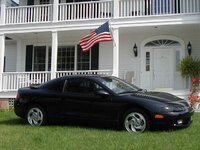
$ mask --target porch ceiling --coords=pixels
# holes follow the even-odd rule
[[[188,31],[193,32],[199,34],[200,32],[200,24],[193,24],[185,25],[187,24],[183,24],[179,25],[168,25],[156,26],[134,27],[128,27],[120,28],[120,31],[118,31],[122,34],[126,34],[141,33],[145,33],[155,31],[170,31],[168,30],[173,31]]]
[[[37,32],[33,33],[21,33],[11,34],[7,34],[6,36],[14,40],[20,39],[22,40],[27,39],[25,40],[30,39],[37,39],[38,41],[42,39],[51,39],[52,37],[52,36],[51,32]],[[88,34],[88,33],[92,31],[90,30],[81,30],[79,31],[66,31],[58,32],[58,38],[62,38],[63,37],[67,38],[76,37],[80,38],[81,37],[84,35]]]
[[[120,34],[138,34],[150,32],[157,31],[187,31],[191,32],[195,34],[200,34],[200,25],[198,24],[190,24],[188,25],[169,25],[157,26],[153,26],[129,27],[121,27],[119,31]],[[25,33],[7,34],[6,36],[14,40],[21,39],[37,39],[38,41],[42,39],[47,39],[51,40],[51,32],[40,32],[36,33]],[[73,31],[75,30],[67,31],[59,31],[58,34],[58,38],[69,38],[69,39],[73,37],[74,38],[80,39],[82,37],[86,35],[92,31],[92,29],[90,30],[79,30]]]

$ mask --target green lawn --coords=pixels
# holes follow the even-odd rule
[[[138,150],[153,150],[157,149],[162,150],[200,150],[200,113],[195,113],[193,117],[193,124],[189,127],[184,129],[172,131],[155,131],[147,132],[140,134],[128,133],[124,131],[119,131],[108,129],[94,128],[82,127],[78,127],[67,125],[66,126],[52,125],[40,127],[32,127],[26,124],[12,112],[6,112],[0,110],[0,150],[27,150],[31,149],[34,150],[38,149],[43,150],[62,150],[66,149],[73,150],[91,150],[107,150],[111,149],[120,150]]]

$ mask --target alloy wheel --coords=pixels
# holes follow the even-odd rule
[[[147,122],[144,116],[143,115],[143,114],[136,112],[132,112],[130,113],[125,117],[124,124],[125,129],[129,132],[141,132],[145,131],[145,130],[147,126]]]
[[[39,126],[43,124],[44,122],[44,115],[43,111],[39,108],[35,107],[33,107],[29,109],[27,116],[27,120],[30,125],[35,126]]]

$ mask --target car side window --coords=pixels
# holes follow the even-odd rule
[[[50,83],[49,85],[48,83],[48,90],[58,91],[62,92],[63,91],[64,81],[62,80],[59,81]]]
[[[92,81],[85,79],[69,79],[66,81],[65,92],[77,93],[80,94],[89,95],[93,95],[95,91],[102,89],[103,88],[96,83]]]

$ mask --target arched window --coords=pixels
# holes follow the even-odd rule
[[[151,41],[145,44],[145,47],[160,47],[175,46],[181,46],[181,44],[177,41],[165,39],[159,39],[161,40],[157,40]]]

